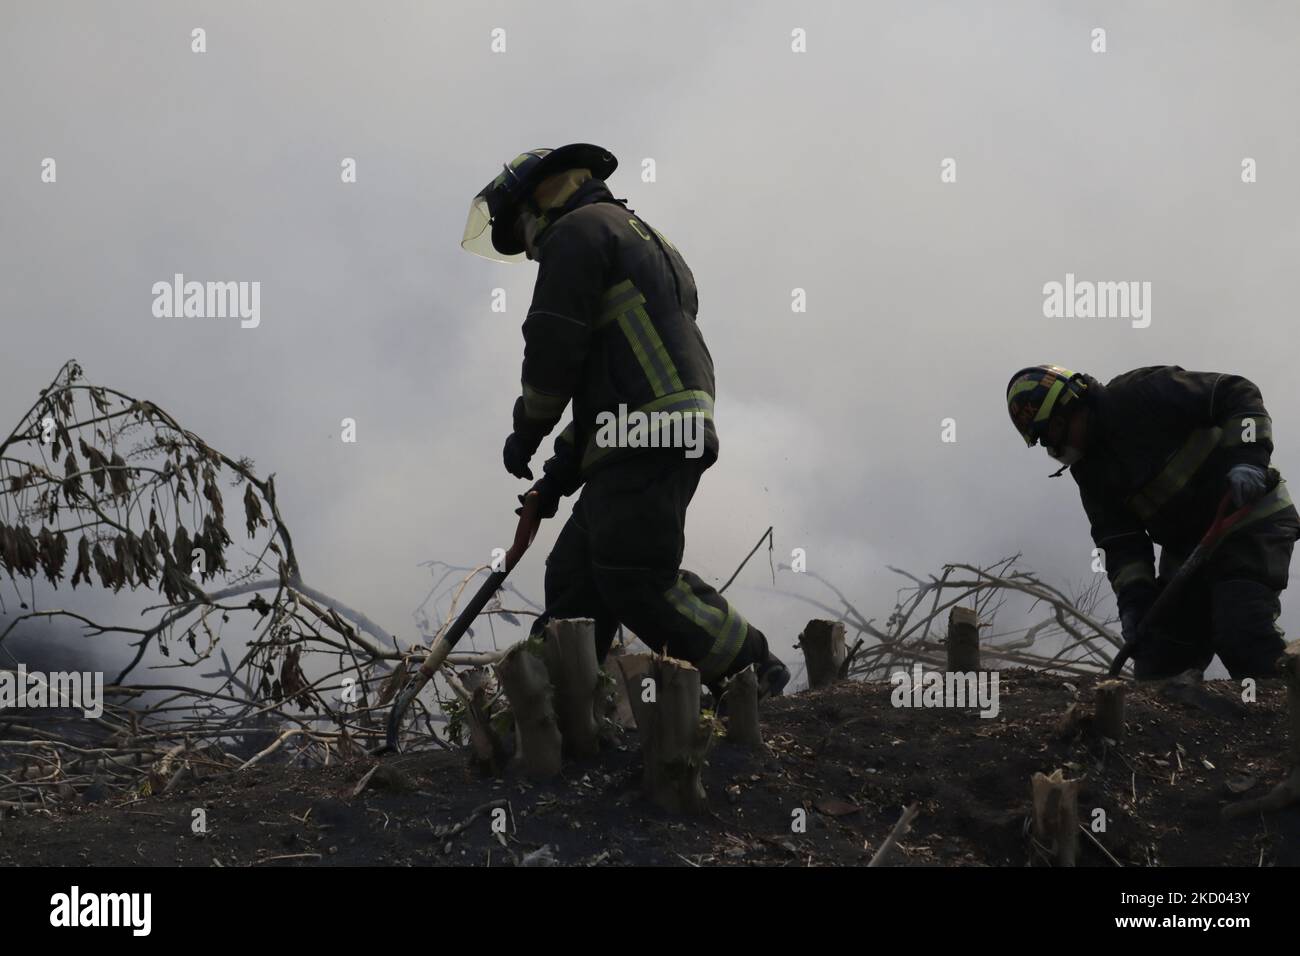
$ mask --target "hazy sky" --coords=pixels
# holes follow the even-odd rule
[[[1022,365],[1051,361],[1105,378],[1147,363],[1243,373],[1260,384],[1275,422],[1278,467],[1300,474],[1291,283],[1300,254],[1299,8],[1289,2],[706,3],[88,3],[0,5],[0,322],[0,417],[5,433],[67,357],[78,357],[92,381],[152,399],[219,448],[273,473],[306,577],[409,639],[428,578],[419,561],[481,562],[511,534],[518,483],[501,468],[535,266],[481,261],[458,248],[469,199],[518,151],[580,140],[607,146],[622,161],[609,186],[684,251],[699,284],[700,323],[716,362],[721,460],[705,476],[688,521],[687,567],[720,584],[770,523],[782,561],[793,547],[883,621],[900,582],[887,563],[926,573],[949,561],[987,561],[1016,551],[1053,584],[1086,580],[1092,545],[1074,484],[1011,430],[1002,396],[1008,376]],[[190,279],[261,281],[261,322],[153,317],[151,285],[180,272]],[[1044,319],[1042,286],[1071,272],[1083,279],[1152,282],[1150,328],[1120,318]],[[781,651],[811,614],[794,600],[765,593],[766,561],[756,560],[729,593]],[[517,572],[519,587],[540,597],[544,557],[568,504]],[[358,420],[358,443],[339,441],[344,416]],[[339,182],[343,158],[356,158],[358,183]],[[507,289],[508,313],[490,312],[493,288]],[[1258,161],[1258,183],[1241,182],[1242,158]],[[57,184],[40,182],[43,158],[57,160]],[[207,53],[190,52],[193,28],[206,29]],[[791,312],[793,288],[806,289],[807,313]],[[940,163],[955,158],[957,182],[940,182]],[[807,30],[807,53],[791,52],[793,29]],[[506,53],[491,53],[491,30],[506,30]],[[1093,28],[1106,29],[1106,53],[1091,52]],[[945,417],[956,419],[956,443],[940,441]],[[658,180],[642,182],[643,159],[654,158]],[[812,581],[783,584],[816,595]]]

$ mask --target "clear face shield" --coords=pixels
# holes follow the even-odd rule
[[[465,250],[481,257],[497,261],[508,262],[522,261],[526,258],[526,254],[505,255],[496,250],[492,242],[492,218],[485,195],[481,194],[472,199],[461,244]]]

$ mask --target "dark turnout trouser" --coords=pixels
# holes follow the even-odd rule
[[[684,553],[686,511],[704,469],[700,460],[685,459],[679,451],[647,451],[601,468],[585,485],[548,558],[545,577],[546,612],[532,627],[536,635],[550,618],[594,618],[598,658],[604,659],[620,622],[653,649],[694,664],[707,684],[767,658],[767,640],[717,591],[694,574],[679,567]]]
[[[1280,592],[1287,587],[1290,558],[1300,527],[1294,507],[1227,535],[1183,593],[1183,597],[1153,629],[1150,641],[1134,653],[1136,678],[1153,679],[1174,675],[1188,669],[1205,670],[1216,653],[1233,678],[1276,676],[1275,665],[1285,646],[1277,620],[1280,613]],[[1186,557],[1162,548],[1160,563],[1160,582],[1167,581]]]

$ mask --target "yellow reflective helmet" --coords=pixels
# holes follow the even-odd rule
[[[1013,375],[1007,387],[1007,404],[1012,423],[1030,448],[1042,441],[1052,420],[1074,407],[1073,403],[1084,395],[1087,389],[1081,373],[1053,365],[1040,365],[1022,369]]]

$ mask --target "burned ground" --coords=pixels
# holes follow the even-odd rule
[[[164,795],[105,800],[46,815],[39,811],[0,821],[0,865],[512,865],[551,862],[573,865],[862,865],[869,861],[908,803],[917,802],[920,816],[889,859],[893,865],[1024,865],[1037,857],[1027,833],[1031,774],[1063,768],[1067,777],[1084,777],[1079,816],[1088,825],[1096,807],[1106,811],[1106,829],[1081,839],[1080,865],[1300,865],[1300,810],[1224,821],[1221,807],[1244,796],[1257,796],[1285,775],[1286,697],[1280,685],[1261,681],[1257,702],[1245,704],[1235,682],[1137,687],[1130,693],[1127,735],[1117,744],[1098,737],[1089,723],[1095,680],[1003,671],[999,716],[987,720],[974,711],[893,708],[890,684],[848,682],[767,702],[762,725],[770,752],[756,756],[716,741],[705,774],[711,812],[699,818],[673,818],[650,807],[638,790],[639,752],[634,732],[594,760],[567,766],[560,781],[534,785],[513,774],[493,779],[474,772],[460,752],[391,755],[367,778],[376,761],[362,757],[321,769],[269,766],[198,780]],[[505,809],[506,833],[492,832],[492,807]],[[196,836],[191,825],[198,807],[206,812],[206,834]],[[806,833],[791,832],[799,809],[806,811]]]

